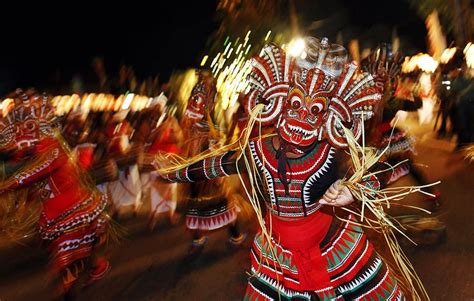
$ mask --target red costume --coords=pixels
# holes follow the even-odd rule
[[[373,115],[373,107],[381,97],[380,90],[376,86],[371,75],[359,71],[356,63],[346,64],[347,54],[342,46],[329,44],[327,39],[307,39],[306,59],[290,57],[283,49],[274,45],[266,46],[252,62],[253,68],[249,78],[251,89],[247,96],[249,109],[261,103],[265,105],[255,118],[264,125],[275,125],[277,134],[273,137],[259,137],[249,141],[247,157],[255,167],[249,172],[258,174],[255,186],[260,188],[262,193],[254,188],[254,193],[264,199],[267,209],[265,227],[271,238],[262,231],[256,235],[251,254],[253,276],[249,280],[245,300],[316,300],[403,299],[403,295],[392,273],[377,254],[359,226],[349,217],[343,222],[334,217],[333,211],[319,202],[336,180],[343,177],[338,169],[337,150],[348,146],[341,126],[348,128],[356,138],[361,138],[363,122]],[[163,176],[170,181],[196,181],[229,175],[245,168],[233,151],[207,158],[175,172]],[[376,189],[385,182],[385,177],[365,179],[365,185]]]
[[[175,213],[178,195],[179,195],[178,188],[176,183],[172,184],[164,183],[157,181],[159,174],[155,171],[147,173],[142,170],[141,177],[143,190],[149,192],[151,208],[150,223],[150,227],[153,228],[156,223],[158,216],[164,213],[168,214],[171,223],[175,223],[177,220]],[[180,155],[181,151],[179,143],[181,134],[180,127],[174,116],[166,116],[164,120],[151,134],[151,143],[146,150],[146,157],[152,157],[160,152]]]
[[[67,145],[62,141],[53,126],[55,115],[48,96],[36,94],[33,90],[24,91],[18,90],[10,97],[12,101],[7,115],[2,118],[0,133],[4,134],[1,146],[2,150],[14,152],[7,164],[13,166],[12,171],[7,179],[1,182],[1,189],[9,191],[28,187],[28,202],[42,202],[43,209],[38,223],[41,238],[49,242],[49,248],[54,270],[64,272],[63,281],[66,291],[74,282],[85,265],[83,261],[93,255],[93,250],[105,241],[106,235],[107,219],[103,212],[107,202],[106,197],[94,189],[81,174],[81,170],[69,154]],[[104,258],[95,258],[92,263],[91,280],[103,276],[110,266]]]
[[[245,235],[240,234],[235,224],[240,209],[233,202],[229,201],[223,193],[220,186],[219,180],[203,183],[191,183],[191,193],[186,216],[186,224],[187,228],[193,231],[193,242],[190,252],[192,253],[201,248],[207,240],[203,233],[205,231],[215,230],[229,225],[231,237],[228,241],[234,245],[242,243],[245,238]],[[183,121],[183,126],[185,141],[185,145],[188,151],[185,157],[192,157],[213,147],[220,137],[217,132],[211,116],[216,96],[216,82],[210,73],[206,71],[199,71],[198,76],[198,82],[194,87],[188,102]]]

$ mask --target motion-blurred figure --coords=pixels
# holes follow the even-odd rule
[[[452,88],[456,98],[456,104],[457,108],[456,112],[457,120],[457,133],[458,137],[457,142],[457,148],[460,148],[474,142],[474,81],[467,71],[467,66],[463,64],[463,68],[458,69],[458,74],[456,78],[453,82]]]
[[[29,206],[41,202],[41,213],[38,217],[38,227],[41,238],[48,242],[53,272],[62,274],[62,284],[60,289],[63,294],[68,294],[84,270],[89,270],[87,283],[94,281],[104,276],[110,267],[108,260],[103,256],[104,246],[107,240],[108,218],[104,211],[107,203],[107,197],[100,193],[84,174],[82,169],[77,165],[66,144],[58,133],[54,110],[47,95],[38,93],[31,89],[24,91],[19,89],[8,96],[10,103],[8,113],[1,117],[0,128],[1,135],[0,148],[2,153],[9,155],[0,186],[1,191],[19,205],[25,197]]]
[[[186,227],[191,230],[193,239],[189,251],[190,255],[200,252],[209,238],[203,233],[213,230],[228,226],[230,235],[229,244],[236,246],[240,245],[246,238],[245,234],[240,233],[236,223],[238,213],[240,210],[238,206],[226,198],[220,186],[222,184],[218,180],[205,183],[191,183],[190,194],[190,198],[186,215]],[[193,157],[203,152],[212,148],[219,138],[219,134],[216,129],[212,120],[211,113],[213,109],[216,93],[215,80],[209,72],[205,71],[199,71],[197,84],[194,87],[190,96],[183,121],[183,126],[185,143],[184,150],[188,150],[184,157]]]

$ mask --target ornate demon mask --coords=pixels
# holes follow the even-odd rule
[[[247,105],[250,110],[258,103],[264,103],[265,107],[257,120],[267,125],[275,123],[281,138],[292,144],[302,146],[308,146],[317,141],[327,140],[336,147],[343,147],[347,146],[342,126],[351,129],[357,139],[361,134],[363,121],[371,117],[374,104],[380,99],[380,90],[376,88],[375,83],[370,74],[358,72],[358,67],[356,63],[346,64],[346,53],[342,46],[329,44],[327,39],[310,39],[308,44],[313,48],[307,50],[305,59],[288,57],[284,50],[274,45],[266,46],[261,55],[253,59],[253,69],[249,77],[251,88],[247,98]]]
[[[53,136],[53,124],[55,120],[54,110],[50,103],[49,97],[45,94],[39,94],[32,89],[25,91],[18,89],[12,93],[3,101],[4,113],[0,121],[0,149],[9,150],[16,148],[20,149],[27,148],[32,146],[45,137],[49,136]]]
[[[203,120],[208,109],[212,107],[216,93],[216,85],[213,77],[210,72],[206,71],[198,71],[198,80],[197,84],[193,87],[190,98],[189,98],[185,113],[185,116],[194,123],[198,122]]]
[[[315,142],[318,138],[322,128],[328,108],[332,91],[336,84],[330,80],[325,81],[324,74],[318,69],[311,69],[306,76],[306,80],[302,83],[296,74],[290,84],[287,99],[284,105],[280,124],[278,128],[280,136],[285,140],[290,143],[302,146],[308,146]]]

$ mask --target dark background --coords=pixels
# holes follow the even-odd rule
[[[1,5],[0,34],[1,39],[0,54],[0,96],[17,87],[35,86],[41,89],[68,86],[74,74],[81,74],[85,81],[94,82],[97,78],[92,67],[93,57],[103,57],[107,73],[116,74],[121,63],[133,66],[138,79],[160,74],[160,82],[166,82],[173,70],[197,66],[210,43],[211,34],[218,29],[220,22],[215,12],[217,4],[217,0],[185,1],[168,1],[139,2],[134,1],[90,4],[77,1],[54,5],[10,2]],[[381,2],[372,0],[358,1],[301,1],[295,0],[300,25],[308,25],[313,19],[329,18],[324,31],[342,31],[345,42],[352,37],[389,41],[394,27],[405,42],[410,52],[425,51],[425,37],[426,33],[423,20],[419,18],[406,1]],[[333,18],[338,25],[330,25]],[[311,9],[305,9],[309,2]]]
[[[183,68],[194,65],[202,52],[208,36],[216,26],[213,16],[215,8],[215,1],[150,1],[146,4],[140,4],[129,1],[121,4],[117,1],[109,6],[101,5],[82,5],[80,1],[71,1],[68,7],[51,7],[26,5],[25,9],[19,11],[9,7],[3,10],[3,19],[0,26],[0,35],[2,42],[0,48],[0,94],[19,86],[34,86],[48,87],[55,84],[64,84],[70,81],[74,73],[79,73],[88,80],[97,80],[91,65],[94,57],[103,57],[107,73],[117,74],[120,62],[132,65],[138,78],[153,76],[159,73],[161,77],[168,77],[173,68]]]

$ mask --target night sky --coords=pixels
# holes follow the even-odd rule
[[[91,65],[94,57],[104,57],[107,73],[116,74],[119,64],[123,62],[133,66],[139,78],[160,74],[161,81],[167,80],[172,70],[196,66],[205,51],[208,38],[220,25],[215,16],[216,0],[201,0],[199,1],[149,1],[143,4],[133,1],[126,1],[123,5],[116,1],[112,7],[103,5],[95,6],[69,1],[61,6],[47,7],[23,3],[16,8],[10,7],[0,7],[2,14],[0,32],[3,43],[0,49],[0,94],[3,95],[16,87],[34,86],[40,88],[50,88],[56,85],[66,85],[75,73],[79,73],[84,77],[93,81],[95,77]],[[372,27],[376,23],[380,23],[389,28],[398,23],[401,34],[409,34],[416,47],[423,49],[425,32],[422,20],[418,18],[405,1],[396,1],[390,4],[395,6],[390,10],[383,8],[379,1],[370,0],[366,1],[339,1],[345,6],[352,24],[361,30]]]
[[[347,8],[349,15],[349,22],[355,24],[359,27],[359,31],[369,31],[373,32],[373,37],[379,34],[378,38],[382,41],[384,37],[386,42],[390,42],[392,30],[395,29],[397,34],[406,45],[404,51],[408,51],[407,55],[413,55],[415,51],[426,51],[426,35],[427,33],[424,21],[416,12],[414,8],[412,8],[407,0],[398,0],[389,2],[376,0],[353,1],[349,0],[344,0],[344,4]],[[385,35],[390,32],[390,36]]]
[[[218,26],[213,17],[216,5],[214,1],[149,1],[145,4],[136,4],[132,1],[125,1],[124,5],[116,1],[113,7],[99,6],[81,6],[81,1],[75,1],[75,6],[49,8],[39,7],[29,7],[28,11],[21,10],[17,16],[9,8],[0,23],[9,25],[0,27],[1,37],[4,42],[0,49],[0,91],[1,95],[18,86],[49,87],[57,83],[63,84],[69,82],[73,75],[77,72],[86,77],[96,80],[92,67],[93,57],[104,57],[107,72],[115,75],[121,62],[132,65],[139,79],[158,74],[166,80],[173,68],[180,69],[196,65],[204,50],[207,38]],[[38,14],[33,13],[38,8]],[[22,27],[17,26],[21,21]]]

